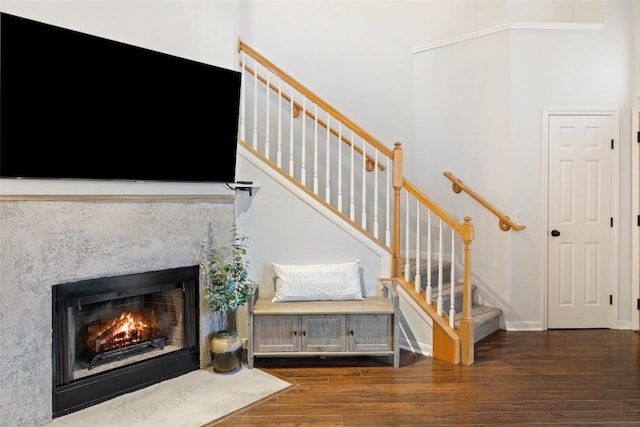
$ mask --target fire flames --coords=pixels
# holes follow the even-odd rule
[[[136,316],[130,312],[124,312],[113,319],[110,325],[104,330],[99,333],[92,341],[92,346],[96,354],[99,353],[112,350],[117,349],[137,343],[149,338],[151,334],[151,329],[149,325],[143,321],[142,316]]]

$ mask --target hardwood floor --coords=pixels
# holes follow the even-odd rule
[[[629,331],[599,330],[556,330],[536,332],[507,332],[501,329],[476,345],[475,362],[472,366],[450,364],[439,360],[402,351],[400,368],[392,368],[385,357],[257,359],[255,366],[292,383],[291,387],[206,426],[324,426],[503,426],[507,425],[622,426],[640,425],[640,334]]]

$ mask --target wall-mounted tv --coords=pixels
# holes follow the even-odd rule
[[[239,72],[79,32],[1,12],[0,36],[0,178],[79,179],[190,182],[234,182],[236,157],[241,76]]]

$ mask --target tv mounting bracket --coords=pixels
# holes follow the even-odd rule
[[[227,184],[229,188],[230,188],[237,191],[248,191],[250,196],[252,196],[252,192],[253,188],[261,187],[257,184],[253,184],[255,183],[252,181],[238,181],[236,182]]]

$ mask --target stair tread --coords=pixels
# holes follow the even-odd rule
[[[502,314],[502,310],[498,308],[482,305],[476,305],[472,307],[472,317],[474,325],[474,343],[476,343],[499,329],[499,319]],[[455,315],[455,324],[459,326],[462,315],[461,313]]]
[[[426,271],[426,268],[430,260],[426,259],[422,259],[419,264],[420,268],[420,271]],[[431,260],[430,263],[432,271],[438,267],[439,261],[435,260]],[[443,270],[449,268],[451,263],[448,261],[442,261],[443,269]],[[409,264],[412,269],[415,267],[415,258],[409,258]],[[405,264],[402,265],[403,271],[404,271]]]
[[[454,287],[454,291],[457,296],[463,294],[464,283],[460,282]],[[443,285],[443,297],[449,295],[451,286],[449,282]],[[439,295],[439,290],[437,284],[434,286],[432,283],[432,294],[431,294],[433,298],[437,298]],[[472,291],[478,287],[474,284],[471,284]]]
[[[479,324],[489,320],[491,320],[502,315],[502,309],[498,308],[479,304],[472,306],[472,318],[474,319],[474,323]],[[456,313],[455,318],[456,322],[459,322],[462,316],[462,313]]]

